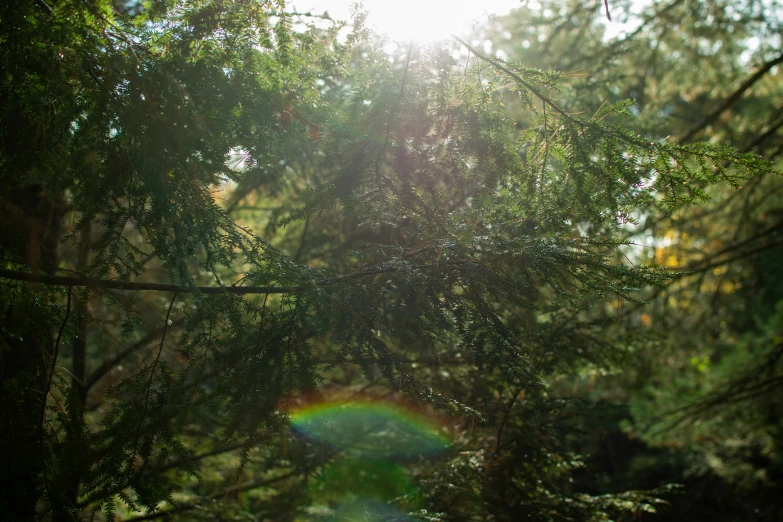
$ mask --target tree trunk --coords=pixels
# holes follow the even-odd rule
[[[46,487],[44,468],[47,450],[43,439],[44,406],[48,393],[48,374],[53,358],[54,332],[59,326],[52,323],[48,294],[39,287],[25,286],[9,281],[1,281],[4,299],[0,306],[0,485],[0,511],[4,520],[26,521],[35,519],[37,505]],[[0,222],[0,250],[5,260],[26,265],[33,272],[41,268],[51,275],[58,265],[56,246],[60,236],[61,198],[48,199],[41,186],[33,185],[10,190],[7,198],[0,200],[0,208],[10,213],[7,220]]]

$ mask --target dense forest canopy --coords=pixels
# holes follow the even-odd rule
[[[297,10],[282,0],[193,1],[23,0],[0,5],[0,480],[0,509],[6,520],[624,520],[780,520],[783,458],[780,394],[783,387],[783,318],[781,154],[783,150],[783,10],[776,0],[570,1],[533,2],[445,40],[393,42],[369,29],[362,11],[346,22]]]

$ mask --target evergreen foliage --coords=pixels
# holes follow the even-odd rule
[[[779,427],[780,362],[775,356],[776,312],[779,299],[779,267],[771,261],[779,257],[780,176],[763,175],[732,188],[720,183],[707,190],[709,201],[671,214],[646,211],[626,233],[637,246],[623,251],[634,262],[657,262],[679,273],[668,287],[649,292],[650,306],[622,307],[622,332],[626,337],[627,355],[600,379],[583,370],[582,378],[564,377],[565,393],[591,404],[593,419],[583,422],[584,429],[602,432],[602,441],[586,438],[577,445],[579,452],[593,455],[587,462],[594,472],[579,482],[593,492],[652,487],[673,479],[685,486],[683,495],[673,496],[663,520],[778,520],[782,512],[776,497],[780,482]],[[636,101],[627,125],[653,138],[688,144],[704,141],[734,146],[780,165],[780,126],[780,4],[776,2],[663,2],[645,6],[636,20],[627,13],[640,11],[640,5],[617,3],[612,12],[615,21],[632,23],[626,33],[609,37],[605,32],[613,25],[583,23],[584,18],[602,11],[599,3],[553,2],[543,10],[523,10],[488,29],[487,36],[501,53],[535,67],[579,72],[570,79],[562,104],[569,106],[577,102],[589,113],[632,96]],[[595,314],[613,313],[613,307],[593,310]]]
[[[557,383],[586,370],[610,368],[634,342],[649,342],[648,334],[622,330],[623,302],[639,303],[683,276],[657,259],[631,261],[636,226],[673,218],[727,190],[776,175],[774,164],[755,152],[708,141],[672,140],[639,124],[634,103],[618,97],[602,105],[543,64],[489,56],[460,39],[432,46],[406,45],[387,55],[383,42],[357,19],[349,27],[325,17],[292,13],[282,1],[155,1],[127,10],[106,0],[25,0],[0,7],[0,153],[2,288],[2,373],[0,437],[1,507],[10,520],[151,519],[165,515],[209,519],[214,515],[281,520],[330,519],[328,478],[368,471],[392,482],[400,475],[413,477],[420,488],[398,487],[394,511],[361,505],[380,516],[426,520],[610,520],[626,513],[654,512],[673,485],[596,493],[573,483],[585,471],[576,438],[588,403],[561,393]],[[337,386],[350,390],[370,387],[450,417],[454,444],[442,457],[401,462],[403,468],[381,469],[376,461],[359,470],[316,442],[290,435],[287,413],[303,396],[327,395]],[[722,394],[750,396],[781,381],[778,375],[726,389],[717,374],[705,409]],[[772,361],[782,353],[762,341],[779,331],[779,314],[770,316],[762,337],[747,336],[748,350]],[[221,469],[201,464],[228,452],[239,457]],[[251,496],[233,503],[212,501],[244,492]]]

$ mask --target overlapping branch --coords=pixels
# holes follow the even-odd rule
[[[783,54],[774,59],[765,63],[753,74],[744,82],[722,103],[700,121],[678,140],[678,143],[683,144],[690,141],[701,131],[716,120],[722,114],[736,103],[741,98],[743,94],[762,78],[773,68],[777,65],[783,63]]]
[[[58,276],[17,271],[0,268],[0,278],[11,280],[70,287],[81,287],[138,291],[166,291],[184,293],[223,294],[275,294],[290,293],[297,290],[293,287],[271,286],[227,286],[223,287],[211,286],[188,286],[149,282],[132,282],[117,280],[106,280],[94,278]]]

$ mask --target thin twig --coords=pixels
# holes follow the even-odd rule
[[[692,140],[694,136],[718,118],[722,114],[737,102],[745,92],[777,65],[783,62],[783,53],[780,56],[768,62],[763,63],[759,69],[744,82],[721,104],[692,128],[683,136],[678,141],[679,144],[683,144]]]
[[[276,483],[303,473],[300,470],[296,469],[281,475],[268,479],[255,481],[239,486],[234,486],[226,489],[224,492],[216,494],[211,497],[212,500],[219,500],[230,493],[255,489]],[[152,520],[170,516],[173,514],[187,512],[198,508],[198,505],[189,504],[185,504],[166,511],[162,511],[128,519],[127,522],[138,522]]]
[[[385,154],[390,138],[392,122],[394,112],[390,111],[387,123],[386,133],[384,145],[376,158],[375,168],[376,180],[379,192],[381,191],[380,183],[379,182],[380,176],[379,167],[382,156]],[[408,51],[398,99],[393,110],[397,110],[403,98],[412,51],[413,43],[411,42]]]
[[[546,103],[542,102],[543,114],[544,136],[545,145],[544,150],[544,154],[542,162],[540,179],[539,184],[539,190],[540,194],[543,190],[544,180],[546,173],[546,166],[548,159],[549,140],[547,124]]]
[[[299,262],[302,254],[303,254],[306,242],[307,236],[310,220],[309,214],[305,220],[301,238],[299,246],[296,253],[292,259],[295,262]]]
[[[95,385],[101,378],[126,357],[130,354],[148,344],[156,337],[161,334],[165,327],[165,325],[151,331],[139,340],[121,351],[113,358],[105,361],[99,367],[94,370],[86,380],[86,386],[88,389]],[[178,326],[184,323],[184,319],[173,322],[172,326]]]
[[[166,291],[182,293],[221,294],[271,294],[290,293],[296,291],[296,287],[249,287],[229,286],[225,287],[203,286],[195,286],[191,287],[171,284],[146,282],[129,282],[117,280],[104,280],[93,278],[58,276],[17,271],[0,268],[0,278],[12,280],[72,287],[85,287],[115,289],[139,291],[147,290],[154,291]]]
[[[555,110],[557,112],[570,120],[574,119],[556,104],[553,100],[542,93],[531,84],[516,73],[505,67],[502,63],[479,52],[458,36],[452,35],[454,39],[464,46],[477,57],[509,75],[531,92],[538,98]]]
[[[177,292],[175,291],[169,306],[165,319],[163,332],[158,352],[152,367],[151,370],[146,390],[144,407],[142,415],[136,431],[134,446],[134,453],[138,442],[139,433],[147,413],[151,386],[156,368],[162,353],[167,332],[170,314],[177,296]]]
[[[496,455],[499,455],[500,453],[502,442],[502,437],[505,426],[507,422],[512,409],[517,399],[523,391],[523,387],[521,384],[514,392],[514,394],[511,400],[505,410],[504,415],[498,430],[496,444]]]
[[[52,7],[47,4],[45,0],[37,0],[37,3],[42,7],[47,10],[50,15],[53,14],[53,10]]]
[[[60,327],[55,342],[52,357],[47,379],[47,384],[43,392],[41,412],[39,427],[39,440],[43,472],[46,491],[51,503],[51,494],[46,467],[45,450],[43,427],[45,419],[46,405],[48,396],[50,392],[52,380],[58,356],[60,342],[68,321],[70,315],[71,305],[72,287],[68,286],[66,312]]]

